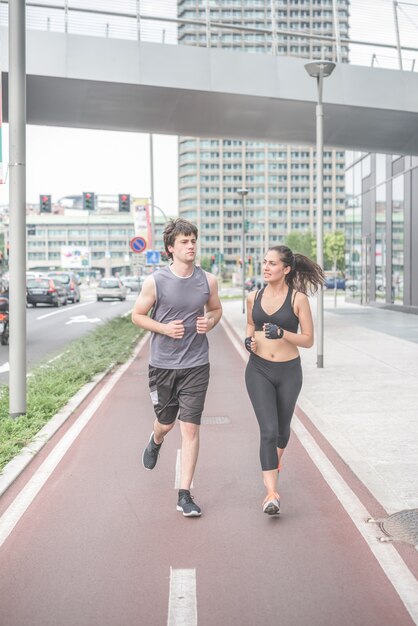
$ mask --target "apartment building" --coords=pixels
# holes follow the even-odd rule
[[[294,230],[315,231],[315,147],[294,146],[227,139],[202,139],[182,136],[179,140],[179,214],[197,223],[200,235],[200,253],[202,257],[221,253],[226,266],[232,269],[241,255],[242,227],[242,204],[237,189],[244,187],[248,189],[246,200],[246,253],[257,258],[263,255],[265,246],[282,243],[286,235]],[[276,34],[274,40],[277,54],[311,58],[334,58],[334,47],[317,40],[303,38],[303,32],[332,36],[334,32],[334,9],[339,13],[336,17],[342,37],[348,37],[349,0],[238,0],[178,0],[178,16],[184,19],[205,19],[209,12],[211,23],[210,45],[233,50],[244,50],[248,53],[272,53],[272,37],[270,33],[263,33],[262,29],[271,31],[271,16],[272,4],[275,16]],[[324,230],[334,231],[344,228],[345,202],[344,174],[345,160],[344,150],[326,150],[324,154]],[[184,24],[179,27],[179,43],[184,45],[207,46],[207,32],[205,26]],[[256,29],[261,32],[218,28],[214,25],[220,21],[226,24]],[[342,61],[348,61],[348,48],[343,46],[341,50]],[[282,33],[295,30],[295,36],[291,38]]]

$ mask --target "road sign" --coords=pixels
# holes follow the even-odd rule
[[[137,236],[130,240],[130,246],[134,253],[141,253],[145,251],[147,246],[146,241],[143,237]]]
[[[160,264],[161,260],[161,255],[159,251],[150,250],[146,252],[146,263],[149,264]]]

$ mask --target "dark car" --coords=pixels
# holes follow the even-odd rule
[[[27,303],[35,306],[38,304],[48,304],[56,307],[67,304],[67,292],[65,287],[61,282],[50,277],[46,277],[42,278],[29,279],[26,286],[27,296]]]
[[[60,281],[66,289],[67,296],[67,300],[75,303],[80,301],[80,297],[79,280],[76,275],[72,272],[62,271],[52,271],[47,273],[47,276]]]
[[[251,291],[255,289],[260,289],[264,286],[264,282],[261,278],[257,277],[250,277],[252,278],[247,278],[244,284],[245,286],[245,290],[247,291]]]
[[[327,277],[325,281],[325,288],[328,289],[334,289],[335,287],[335,280],[336,282],[336,288],[338,289],[345,290],[346,288],[346,283],[344,278],[338,277]]]

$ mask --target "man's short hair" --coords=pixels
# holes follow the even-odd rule
[[[169,221],[166,226],[163,233],[163,238],[165,250],[168,258],[172,259],[172,253],[168,251],[169,246],[174,246],[175,239],[179,235],[187,235],[185,236],[194,235],[197,240],[198,234],[198,230],[196,226],[192,223],[182,218],[177,218]]]

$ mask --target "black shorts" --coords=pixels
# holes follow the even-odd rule
[[[153,403],[156,416],[159,422],[166,425],[173,423],[179,412],[179,420],[200,425],[209,379],[209,364],[200,366],[182,369],[165,369],[149,366],[149,383],[151,399]]]

